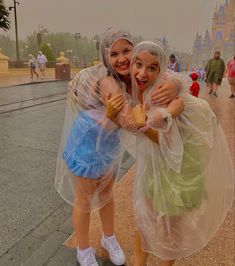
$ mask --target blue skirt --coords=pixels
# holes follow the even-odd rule
[[[80,112],[74,121],[68,137],[66,145],[64,149],[62,157],[66,164],[68,168],[74,175],[86,178],[95,179],[101,178],[102,176],[107,175],[111,171],[115,172],[117,169],[117,162],[119,162],[120,153],[119,128],[111,131],[106,130],[100,125],[89,115],[88,111]]]

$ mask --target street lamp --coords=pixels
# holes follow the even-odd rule
[[[17,19],[17,15],[16,4],[20,5],[18,4],[20,3],[15,0],[13,0],[14,4],[14,6],[10,6],[9,8],[10,12],[13,8],[14,10],[15,25],[15,29],[16,43],[16,51],[17,61],[19,61],[19,47],[18,34],[18,30]]]
[[[39,50],[41,45],[42,39],[42,34],[44,33],[48,33],[48,30],[41,24],[39,24],[38,27],[37,37],[37,41],[39,46]]]

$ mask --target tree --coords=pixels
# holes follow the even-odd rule
[[[10,23],[9,16],[10,14],[5,5],[4,0],[0,0],[0,29],[4,29],[2,30],[6,31],[10,29]]]
[[[42,52],[46,57],[48,62],[48,66],[51,67],[53,64],[54,66],[55,61],[55,58],[50,47],[46,44],[48,43],[44,43],[40,48],[40,49]]]
[[[0,48],[2,48],[3,54],[4,54],[11,58],[9,59],[11,60],[15,59],[15,40],[11,40],[10,37],[2,34],[0,34]]]

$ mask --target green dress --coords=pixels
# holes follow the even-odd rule
[[[160,170],[158,182],[154,182],[152,174],[153,172],[151,168],[151,159],[149,162],[148,169],[146,175],[146,193],[147,197],[152,201],[152,205],[155,211],[162,215],[175,216],[182,215],[183,212],[191,209],[200,207],[202,201],[206,196],[204,188],[204,180],[202,168],[203,164],[203,157],[200,151],[202,147],[194,145],[189,144],[184,146],[184,150],[182,162],[182,167],[180,173],[178,173],[171,169],[164,169],[161,167],[158,168],[159,172]]]

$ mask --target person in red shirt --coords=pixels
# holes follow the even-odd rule
[[[227,71],[228,81],[231,87],[231,94],[229,98],[235,98],[235,54],[234,57],[228,61],[227,66],[226,73]]]
[[[198,74],[196,73],[191,73],[190,76],[193,82],[190,88],[190,94],[196,97],[198,97],[199,92],[200,90],[200,86],[198,82],[197,83],[198,78]]]

